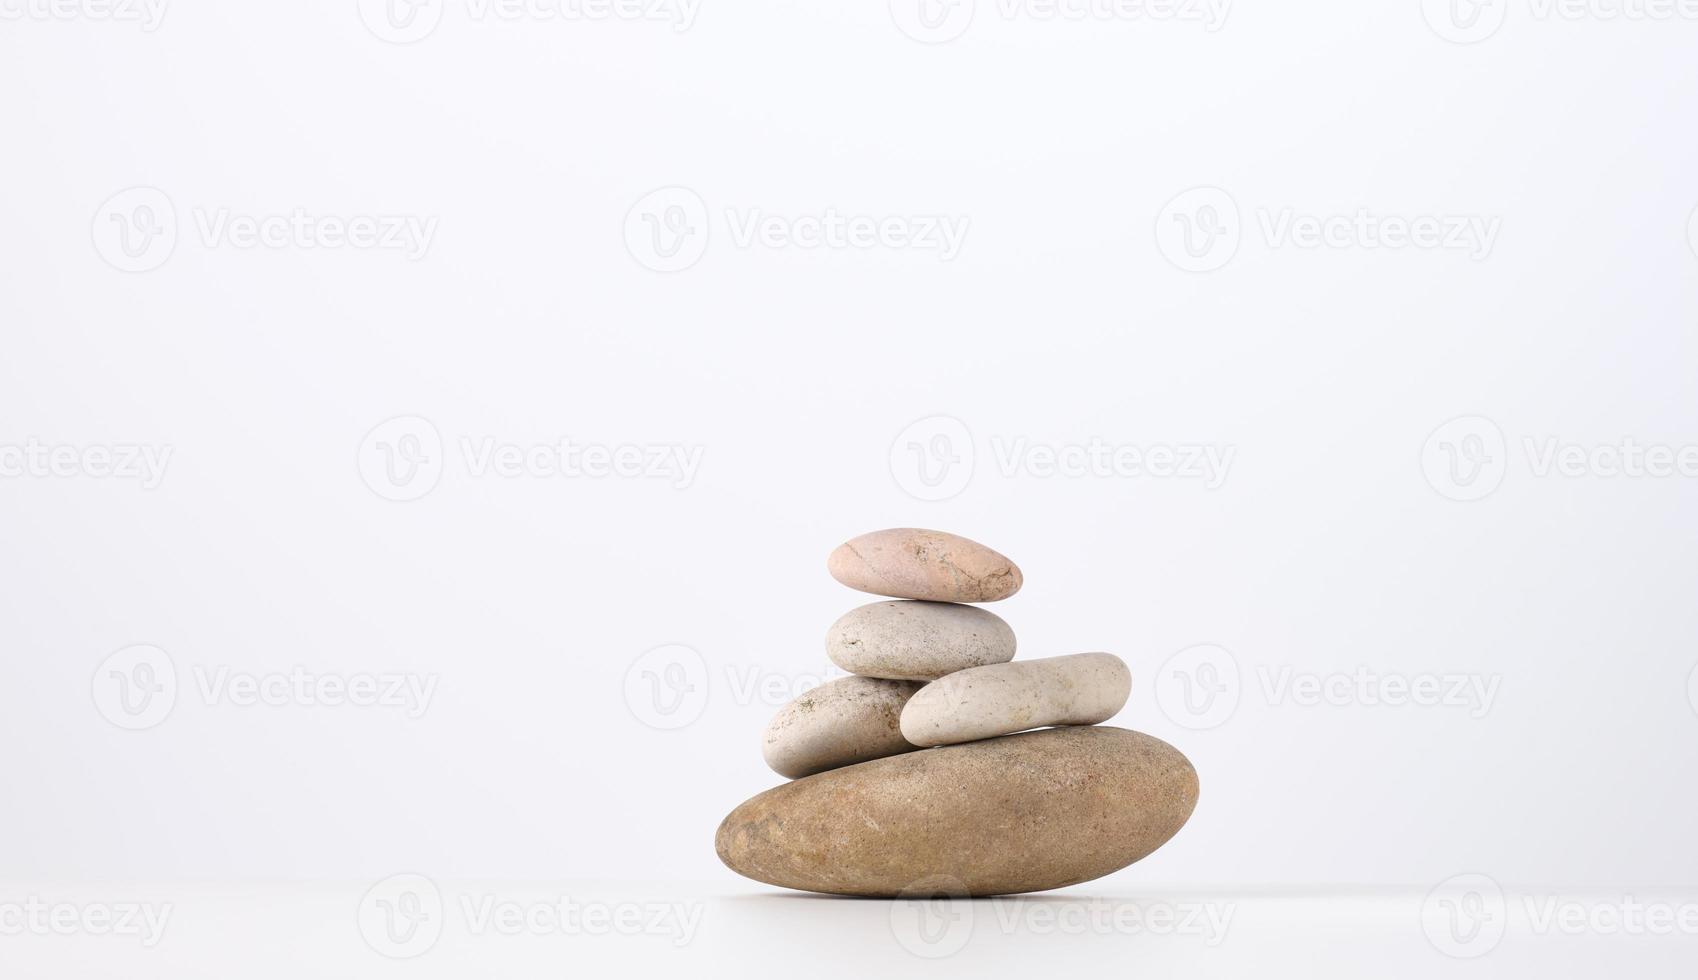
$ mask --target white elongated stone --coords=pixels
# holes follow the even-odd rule
[[[1093,725],[1110,719],[1124,706],[1130,691],[1131,676],[1128,667],[1115,655],[1097,652],[973,667],[953,673],[929,684],[909,699],[901,714],[901,736],[917,746],[935,746],[968,742],[1046,726],[1067,725]]]
[[[965,668],[1009,662],[1015,655],[1016,641],[1013,631],[999,616],[975,606],[927,601],[886,601],[859,606],[838,619],[827,633],[826,653],[836,665],[853,674],[890,679],[930,681]]]
[[[763,740],[763,757],[772,770],[792,779],[860,762],[914,750],[916,746],[904,741],[898,725],[903,704],[923,685],[915,682],[848,676],[824,683],[802,694],[780,710],[766,729]]]

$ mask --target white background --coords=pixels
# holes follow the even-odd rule
[[[180,976],[246,967],[211,956],[205,914],[235,916],[229,932],[338,976],[396,967],[358,942],[354,909],[369,886],[393,874],[688,896],[707,904],[770,893],[718,865],[711,834],[732,805],[777,782],[758,756],[759,730],[790,694],[826,675],[825,627],[864,598],[829,580],[824,556],[850,535],[898,524],[955,530],[1002,550],[1025,570],[1024,591],[999,606],[1028,657],[1108,649],[1133,666],[1134,696],[1115,723],[1159,735],[1191,756],[1203,780],[1196,816],[1168,846],[1088,894],[1379,894],[1420,897],[1455,874],[1483,874],[1510,895],[1698,895],[1695,468],[1661,477],[1614,472],[1611,446],[1696,446],[1693,316],[1698,307],[1698,8],[1645,19],[1498,0],[1468,29],[1416,1],[1181,8],[956,6],[930,31],[907,4],[707,1],[658,21],[424,5],[415,42],[356,0],[247,4],[171,0],[158,23],[105,19],[102,6],[0,0],[0,168],[0,554],[0,731],[7,747],[5,895],[177,901],[179,930],[138,961]],[[738,973],[737,949],[830,939],[832,920],[870,906],[750,901],[732,931],[664,955],[673,968]],[[434,686],[427,706],[243,704],[203,684],[296,670],[318,678],[397,677]],[[688,476],[478,471],[480,446],[557,446],[562,441],[698,459]],[[1692,954],[1691,935],[1518,937],[1545,976],[1630,955],[1652,972]],[[114,724],[110,655],[140,644],[164,651],[178,682],[168,715],[141,731]],[[297,213],[314,222],[379,218],[433,231],[412,250],[293,236],[253,245],[211,226]],[[1219,479],[1122,467],[1051,474],[1042,452],[1093,444],[1121,450],[1208,447],[1231,458]],[[1281,677],[1488,685],[1490,704],[1389,704],[1352,688],[1306,704]],[[137,952],[133,941],[0,935],[0,962],[70,974]],[[964,232],[954,252],[896,239],[803,247],[814,219],[835,214],[920,231],[939,219]],[[1365,913],[1364,964],[1387,950],[1414,976],[1451,964],[1410,915]],[[327,890],[327,950],[275,938],[295,887]],[[1490,242],[1370,247],[1368,222],[1494,229]],[[1204,645],[1224,708],[1200,719],[1163,691]],[[580,956],[572,939],[502,950],[510,970],[542,974]],[[157,481],[104,473],[105,447],[170,453]],[[1044,964],[1044,936],[1006,937],[945,962],[994,968],[1010,941]],[[1301,971],[1325,964],[1263,956],[1252,925],[1235,948],[1249,961]],[[1291,223],[1339,216],[1331,241],[1298,245]],[[201,895],[277,896],[250,920]],[[904,952],[869,942],[864,963],[901,966]],[[657,948],[638,940],[593,945],[613,959]],[[1543,468],[1542,453],[1572,445],[1578,463]]]

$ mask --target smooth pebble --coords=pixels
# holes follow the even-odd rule
[[[946,602],[989,602],[1007,598],[1020,590],[1022,574],[1014,563],[988,547],[947,532],[909,528],[895,528],[863,534],[837,547],[828,558],[828,571],[838,582],[860,591],[897,598]]]
[[[720,859],[737,874],[778,886],[833,894],[890,897],[936,889],[978,896],[1059,888],[1098,878],[1140,860],[1174,836],[1192,813],[1198,798],[1198,775],[1177,749],[1151,736],[1108,726],[1043,730],[884,758],[815,775],[770,789],[737,806],[718,827],[715,844]]]
[[[904,703],[923,686],[917,683],[851,675],[830,681],[803,693],[780,710],[767,727],[763,737],[763,756],[769,767],[781,775],[794,778],[913,750],[917,747],[902,738],[898,723]]]
[[[929,681],[967,668],[1008,662],[1017,652],[1014,630],[996,614],[974,606],[952,603],[901,600],[871,603],[852,610],[838,619],[827,632],[826,653],[835,664],[850,673],[881,678]]]
[[[1130,693],[1131,672],[1119,657],[1106,653],[1087,653],[974,667],[952,673],[926,686],[908,701],[901,715],[901,733],[915,745],[934,746],[967,742],[1051,725],[1093,725],[1113,717],[1125,704]]]

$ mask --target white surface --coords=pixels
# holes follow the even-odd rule
[[[1173,741],[1202,773],[1201,806],[1172,844],[1100,888],[1431,888],[1459,873],[1603,894],[1698,887],[1695,475],[1625,476],[1605,448],[1696,446],[1693,330],[1698,304],[1698,20],[1579,17],[1501,0],[1461,27],[1437,3],[1230,5],[1222,21],[1014,16],[987,0],[928,29],[900,3],[703,3],[688,23],[504,18],[456,3],[414,44],[391,44],[368,27],[355,0],[262,4],[176,0],[152,29],[37,5],[0,24],[1,131],[0,287],[0,732],[8,751],[7,872],[23,880],[378,881],[407,870],[444,880],[700,880],[712,895],[745,886],[713,858],[712,829],[733,804],[772,784],[756,740],[778,705],[825,674],[824,630],[863,598],[828,580],[823,557],[850,535],[895,524],[940,527],[981,539],[1022,564],[1025,590],[999,606],[1027,657],[1109,649],[1133,666],[1133,697],[1116,722]],[[1493,960],[1549,972],[1620,954],[1650,970],[1674,943],[1512,944]],[[1322,917],[1280,949],[1317,967],[1359,967],[1382,933]],[[723,906],[749,939],[833,905],[750,898]],[[1399,933],[1383,970],[1422,973],[1423,939]],[[1371,238],[1431,233],[1438,247],[1365,247]],[[102,476],[125,446],[144,450],[131,477]],[[569,439],[596,452],[500,456]],[[740,947],[735,935],[707,934],[684,956]],[[168,954],[193,958],[204,932],[185,931]],[[156,701],[120,689],[152,670]],[[1125,962],[1186,954],[1145,942]],[[398,248],[349,245],[392,228]],[[638,475],[581,475],[614,460]]]
[[[428,902],[389,919],[380,904],[402,893],[362,884],[119,885],[35,888],[45,903],[71,900],[146,903],[165,928],[151,946],[145,926],[132,935],[9,934],[1,947],[9,975],[79,978],[124,975],[183,978],[315,976],[325,978],[506,976],[539,977],[581,972],[736,977],[796,971],[820,977],[861,977],[870,972],[971,977],[1102,971],[1244,977],[1384,976],[1388,977],[1479,976],[1590,977],[1618,971],[1641,977],[1688,977],[1698,943],[1692,932],[1635,931],[1628,923],[1661,922],[1636,912],[1613,931],[1563,929],[1564,910],[1621,908],[1627,896],[1509,891],[1478,925],[1450,918],[1424,894],[1393,889],[1273,893],[1268,891],[1081,888],[1034,896],[933,903],[889,902],[662,882],[439,882],[414,878],[405,884]],[[1640,908],[1698,919],[1698,895],[1662,892],[1633,895]],[[1451,934],[1452,920],[1469,928]]]

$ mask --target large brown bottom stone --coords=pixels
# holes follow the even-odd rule
[[[755,880],[800,890],[849,895],[892,897],[917,890],[983,896],[1059,888],[1101,877],[1143,858],[1173,836],[1187,820],[1199,797],[1197,773],[1183,754],[1158,738],[1118,728],[1096,726],[1047,729],[893,756],[814,775],[765,791],[737,807],[722,822],[716,836],[716,853],[730,869]]]

